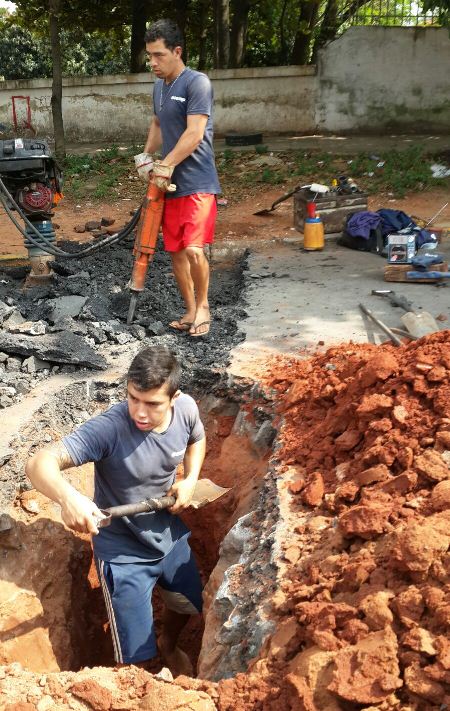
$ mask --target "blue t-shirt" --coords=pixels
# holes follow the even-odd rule
[[[95,485],[94,500],[99,508],[139,502],[147,498],[161,497],[170,489],[175,480],[177,467],[183,460],[187,446],[203,439],[205,434],[196,403],[190,396],[182,393],[175,399],[170,426],[162,433],[140,431],[130,418],[126,401],[113,406],[104,413],[91,419],[62,440],[76,466],[89,462],[95,462]],[[93,537],[94,553],[99,559],[118,563],[159,560],[169,552],[177,540],[189,532],[179,517],[164,510],[112,519],[110,526],[99,529],[99,534]]]
[[[216,194],[221,192],[215,164],[213,146],[213,122],[212,118],[213,100],[213,91],[210,80],[205,74],[187,68],[168,86],[163,79],[155,80],[153,96],[154,112],[160,123],[162,138],[162,154],[163,158],[172,150],[187,127],[187,114],[207,115],[208,118],[203,139],[194,152],[180,163],[174,170],[172,181],[178,187],[175,192],[166,194],[166,198],[180,197],[198,193]]]

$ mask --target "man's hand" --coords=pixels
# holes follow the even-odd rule
[[[189,506],[192,499],[196,484],[196,481],[192,481],[188,478],[174,483],[167,495],[172,495],[176,497],[176,501],[174,505],[168,509],[170,513],[175,514],[185,509]]]
[[[171,177],[173,173],[175,166],[165,165],[160,161],[155,161],[153,168],[152,182],[161,190],[168,192],[172,192],[176,190],[176,186],[171,183]]]
[[[153,170],[153,165],[154,165],[152,156],[148,153],[145,152],[134,156],[134,159],[138,175],[144,181],[148,182],[150,175]]]
[[[97,535],[99,531],[97,526],[98,520],[103,519],[104,515],[92,500],[78,492],[74,491],[65,501],[61,503],[61,513],[62,519],[66,526],[72,530],[82,533],[90,533]]]

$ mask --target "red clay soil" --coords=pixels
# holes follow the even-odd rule
[[[277,454],[283,469],[295,472],[289,489],[299,522],[284,551],[289,565],[286,581],[275,602],[288,644],[272,644],[268,656],[267,695],[259,705],[248,702],[250,676],[235,681],[233,703],[219,705],[221,709],[303,709],[307,711],[362,708],[435,710],[450,708],[450,689],[450,331],[443,331],[403,347],[344,344],[307,360],[279,359],[269,370],[265,384],[278,392],[282,447]],[[242,704],[238,701],[242,686]]]

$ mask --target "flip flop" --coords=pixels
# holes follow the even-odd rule
[[[189,330],[189,336],[193,337],[193,338],[206,336],[209,332],[210,328],[209,329],[209,325],[212,321],[208,320],[195,325],[193,323],[192,326],[194,329],[194,331],[197,331],[200,327],[204,325],[208,325],[208,329],[206,331],[199,333],[191,333]]]
[[[193,324],[192,322],[178,321],[172,321],[169,325],[169,327],[175,330],[183,332],[188,332],[192,326]]]

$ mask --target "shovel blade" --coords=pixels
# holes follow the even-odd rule
[[[428,334],[436,332],[440,330],[436,321],[432,315],[429,312],[423,311],[419,313],[408,312],[401,316],[401,320],[409,333],[419,338]]]
[[[190,506],[196,509],[200,508],[218,499],[230,491],[230,488],[221,487],[207,478],[203,478],[198,481],[195,487],[193,497]]]

